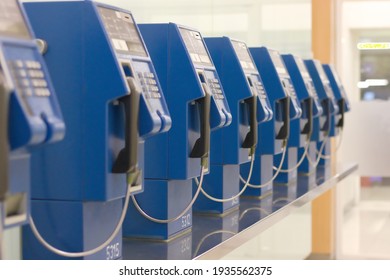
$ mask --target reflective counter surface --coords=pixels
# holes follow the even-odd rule
[[[358,164],[346,164],[338,166],[334,175],[325,174],[324,169],[318,168],[316,176],[299,176],[296,182],[287,186],[278,185],[274,186],[273,193],[261,199],[240,198],[240,208],[223,216],[201,215],[194,213],[192,230],[168,242],[163,242],[135,239],[123,239],[123,259],[135,259],[139,260],[146,259],[159,260],[172,259],[176,260],[183,259],[219,259],[258,235],[288,215],[293,211],[311,201],[336,185],[340,181],[358,169]]]

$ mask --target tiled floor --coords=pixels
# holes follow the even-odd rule
[[[390,259],[390,186],[376,186],[372,187],[362,187],[361,190],[360,202],[344,213],[341,244],[342,249],[339,258],[346,259]]]

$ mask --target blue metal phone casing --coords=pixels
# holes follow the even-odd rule
[[[56,88],[67,126],[67,136],[63,142],[53,145],[44,152],[36,151],[33,156],[33,211],[48,215],[37,216],[36,222],[45,237],[58,236],[52,241],[53,245],[67,251],[83,251],[97,246],[107,239],[114,228],[122,211],[123,199],[128,188],[127,173],[113,173],[113,165],[119,153],[125,145],[125,134],[127,121],[123,107],[118,100],[132,93],[128,79],[133,79],[140,90],[140,98],[138,120],[138,167],[141,171],[140,185],[132,189],[133,193],[142,192],[143,183],[144,139],[169,130],[172,121],[150,57],[131,13],[128,11],[86,0],[82,1],[48,2],[31,2],[22,4],[38,37],[46,41],[49,46],[45,58]],[[24,250],[24,258],[64,258],[45,251],[33,236],[30,230],[26,229],[23,234],[27,244]],[[108,254],[102,250],[86,259],[121,258],[122,233],[120,232],[106,250],[114,250],[116,254]],[[75,229],[74,234],[59,235],[69,224],[56,222],[69,217]],[[133,46],[127,40],[129,35],[138,37]],[[91,230],[103,224],[105,228],[90,234]],[[38,166],[45,166],[45,170],[39,170]],[[116,37],[125,38],[119,41]]]
[[[257,107],[256,118],[256,129],[258,124],[272,119],[273,113],[262,83],[261,78],[250,54],[249,50],[244,42],[231,39],[227,37],[208,37],[205,41],[219,75],[232,114],[233,120],[230,126],[211,132],[211,142],[210,173],[205,177],[203,188],[206,192],[215,197],[220,198],[229,198],[239,194],[239,178],[240,170],[239,165],[250,161],[250,148],[243,148],[243,144],[250,131],[250,110],[248,102],[256,98]],[[221,203],[212,201],[201,194],[194,206],[194,211],[221,214],[239,205],[239,198],[230,201]],[[198,185],[194,184],[194,192]]]
[[[3,229],[27,224],[30,213],[31,178],[31,151],[35,149],[44,150],[49,143],[54,143],[63,139],[65,134],[65,126],[54,88],[45,64],[34,41],[29,23],[25,19],[17,1],[9,1],[8,6],[3,6],[3,14],[13,14],[12,20],[20,20],[18,22],[25,32],[23,36],[8,34],[0,35],[0,80],[4,104],[1,104],[1,114],[5,125],[2,129],[1,136],[7,138],[2,141],[5,145],[4,149],[5,153],[0,155],[5,164],[3,172],[7,181],[1,182],[0,191],[0,206],[5,208],[0,211],[2,215],[0,219]],[[14,11],[4,9],[15,9]]]
[[[212,132],[229,125],[232,121],[232,116],[217,72],[201,35],[199,31],[172,23],[165,24],[143,24],[139,25],[142,34],[151,56],[169,107],[172,119],[172,127],[168,133],[148,139],[145,143],[145,192],[137,196],[138,202],[150,215],[159,219],[168,219],[174,217],[183,211],[192,199],[192,179],[199,176],[201,171],[201,157],[190,157],[195,144],[201,136],[201,129],[202,123],[200,115],[201,109],[198,102],[206,96],[206,89],[211,96],[210,120],[209,125]],[[187,211],[180,219],[166,224],[157,224],[141,216],[131,204],[125,223],[124,236],[130,237],[168,240],[191,229],[192,223],[192,209]],[[210,157],[203,159],[210,168]]]

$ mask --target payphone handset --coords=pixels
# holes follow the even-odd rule
[[[215,149],[213,151],[212,163],[217,164],[240,164],[248,161],[253,150],[254,153],[258,140],[258,124],[262,122],[268,121],[272,118],[273,113],[260,76],[254,63],[248,48],[244,42],[231,39],[227,37],[212,37],[205,38],[205,42],[212,58],[224,89],[233,118],[233,123],[221,131],[223,132],[213,136]],[[222,143],[222,152],[216,147]]]
[[[323,108],[322,108],[320,99],[319,98],[313,83],[313,81],[307,69],[303,59],[299,57],[295,56],[293,56],[294,61],[295,61],[304,84],[307,91],[309,95],[313,100],[313,118],[321,116],[323,112]]]
[[[324,70],[320,61],[314,59],[314,63],[317,70],[327,97],[330,99],[331,103],[330,111],[331,115],[336,115],[339,113],[339,109],[336,98],[331,87],[329,79],[326,74]]]
[[[105,29],[105,32],[111,44],[117,59],[119,66],[123,70],[124,80],[129,90],[129,94],[119,98],[118,100],[123,106],[125,113],[125,147],[120,151],[112,169],[112,173],[121,173],[130,174],[128,180],[135,183],[140,172],[138,169],[138,145],[140,138],[144,138],[163,132],[168,131],[171,125],[171,120],[165,100],[160,86],[148,54],[136,25],[132,16],[128,11],[122,11],[116,8],[98,5],[97,8]]]
[[[0,200],[5,201],[5,208],[4,223],[9,226],[16,224],[25,223],[29,212],[30,173],[29,168],[30,164],[29,155],[32,148],[46,144],[56,142],[62,139],[65,133],[65,126],[62,116],[46,66],[30,33],[28,24],[25,20],[17,0],[5,0],[0,3],[0,110],[0,128],[1,132],[0,139],[0,176]],[[17,219],[10,219],[13,215],[21,212],[26,212]]]
[[[220,82],[214,66],[200,32],[180,26],[179,29],[182,39],[192,61],[194,67],[198,74],[204,96],[199,102],[200,108],[200,138],[196,141],[189,157],[196,158],[208,157],[210,146],[210,129],[214,129],[225,126],[231,123],[231,118],[230,109],[227,102]]]
[[[205,179],[205,186],[202,190],[203,195],[210,200],[200,197],[195,205],[196,210],[202,212],[222,213],[238,206],[238,199],[245,191],[250,181],[255,159],[255,153],[258,142],[258,124],[272,120],[273,113],[260,76],[247,46],[244,42],[226,37],[211,37],[205,39],[206,44],[216,68],[226,95],[233,119],[232,123],[229,127],[223,128],[220,132],[212,133],[211,172]],[[239,165],[247,162],[251,159],[249,174],[244,187],[239,192]],[[217,197],[209,195],[212,191]],[[216,205],[213,201],[221,203]]]
[[[144,142],[146,138],[167,131],[171,126],[171,118],[151,59],[132,15],[129,11],[88,0],[74,1],[24,2],[23,5],[36,35],[48,46],[45,59],[56,87],[62,110],[66,119],[68,136],[61,142],[44,152],[35,151],[32,158],[34,165],[32,170],[33,184],[32,200],[34,212],[42,214],[36,216],[37,226],[42,233],[41,237],[34,224],[23,233],[27,245],[24,250],[25,258],[57,258],[52,252],[64,257],[106,258],[106,249],[113,246],[117,248],[115,254],[111,254],[110,258],[121,258],[122,223],[126,214],[130,195],[143,191],[143,176]],[[77,227],[84,228],[81,233],[67,235],[58,235],[58,232]],[[46,236],[59,236],[52,241],[52,245],[44,243]],[[38,172],[37,167],[44,164],[44,170]],[[49,250],[43,250],[38,240]],[[64,216],[73,218],[62,222]],[[122,197],[126,197],[124,205]],[[99,226],[99,232],[94,231]],[[48,221],[55,220],[54,224]]]
[[[230,125],[232,118],[228,104],[219,78],[212,60],[201,35],[199,31],[173,23],[165,24],[143,24],[139,25],[143,37],[148,48],[158,75],[169,106],[173,122],[172,128],[166,135],[162,135],[146,141],[146,178],[155,178],[167,180],[185,180],[199,176],[201,165],[207,168],[209,159],[210,143],[210,131]]]
[[[261,126],[270,133],[274,133],[275,137],[262,143],[260,142],[261,147],[260,149],[263,154],[276,154],[281,152],[283,141],[287,141],[289,134],[290,120],[301,117],[302,111],[289,75],[279,53],[274,50],[270,50],[265,47],[261,47],[257,48],[250,48],[251,53],[258,69],[264,84],[264,86],[274,112],[274,119],[273,124],[265,123]]]
[[[5,200],[9,184],[9,139],[8,135],[9,111],[9,98],[10,92],[6,85],[5,78],[1,69],[0,72],[0,156],[0,203]],[[0,228],[2,228],[1,224]]]
[[[245,76],[247,77],[246,82],[250,89],[253,93],[253,96],[257,96],[258,103],[257,120],[259,123],[268,121],[272,119],[273,115],[268,97],[266,93],[259,73],[255,64],[248,48],[244,42],[236,40],[231,40],[231,43],[235,51],[237,57],[239,61]]]
[[[67,123],[69,137],[45,153],[34,154],[33,160],[47,163],[50,167],[44,173],[35,175],[36,186],[33,197],[59,200],[63,199],[81,201],[107,201],[125,196],[127,187],[132,186],[132,193],[142,192],[142,166],[143,152],[140,144],[147,138],[168,130],[171,126],[171,120],[161,87],[148,52],[132,15],[129,11],[92,1],[68,1],[64,2],[27,2],[23,4],[38,38],[46,42],[49,51],[44,55],[58,89],[58,94]],[[78,168],[85,170],[80,174]],[[57,36],[62,33],[61,41]],[[57,164],[48,164],[56,160]],[[65,157],[63,150],[68,151]],[[56,172],[59,167],[62,172]]]
[[[339,113],[341,117],[336,125],[337,127],[341,127],[341,129],[344,125],[344,113],[350,111],[350,103],[348,97],[346,93],[343,85],[340,80],[338,75],[333,65],[327,64],[323,64],[323,67],[326,74],[330,82],[330,84],[336,99],[338,103],[339,109]]]
[[[329,135],[331,128],[332,117],[338,113],[339,109],[332,92],[329,81],[323,69],[321,64],[318,60],[314,60],[310,59],[304,61],[307,69],[313,81],[314,87],[316,91],[321,102],[321,105],[324,111],[323,114],[325,120],[320,123],[319,130],[326,135]]]
[[[299,100],[300,100],[303,111],[302,116],[300,122],[301,132],[301,136],[295,135],[292,140],[298,137],[307,136],[312,134],[313,124],[313,118],[319,117],[323,111],[317,94],[314,87],[312,80],[302,59],[290,54],[282,55],[285,64],[291,78],[292,83],[296,91]]]

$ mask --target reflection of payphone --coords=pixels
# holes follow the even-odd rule
[[[65,140],[44,152],[36,152],[33,156],[33,212],[38,230],[47,243],[63,251],[43,249],[29,228],[24,231],[24,257],[50,259],[66,257],[101,259],[121,259],[122,241],[121,226],[126,210],[123,206],[123,196],[127,204],[130,195],[142,191],[143,169],[143,138],[169,129],[171,121],[151,60],[131,14],[127,11],[89,1],[68,1],[66,2],[46,2],[24,3],[24,6],[38,37],[47,43],[48,49],[45,58],[56,86],[68,129],[68,134]],[[45,170],[39,170],[39,166],[45,166]],[[59,256],[50,251],[55,251]]]
[[[314,159],[314,165],[322,165],[327,166],[330,164],[329,157],[331,152],[330,149],[330,144],[329,137],[335,136],[331,134],[333,125],[338,122],[339,116],[338,117],[339,107],[332,91],[329,80],[325,73],[321,63],[317,60],[305,60],[305,64],[312,79],[314,86],[322,105],[324,112],[325,121],[321,123],[321,118],[314,122],[313,136],[312,139],[317,142],[317,146],[316,159]],[[313,159],[309,160],[313,162]],[[329,171],[329,168],[325,169]]]
[[[333,65],[323,64],[324,70],[329,80],[335,98],[339,107],[339,117],[338,122],[334,124],[331,128],[332,128],[330,135],[336,135],[340,133],[344,126],[345,121],[344,117],[344,113],[349,112],[351,108],[350,109],[350,104],[344,88]]]
[[[289,136],[290,126],[290,120],[301,117],[302,111],[290,78],[280,54],[274,50],[269,50],[264,46],[259,48],[250,48],[251,53],[260,74],[274,113],[273,121],[262,123],[259,127],[259,143],[256,152],[256,158],[250,186],[243,194],[247,196],[252,196],[261,197],[268,193],[272,190],[272,182],[276,177],[282,167],[287,150],[287,141]],[[243,164],[241,168],[241,186],[245,183],[243,179],[249,171],[249,164]],[[274,155],[282,154],[279,160],[280,163],[274,176],[273,170],[274,162]]]
[[[145,144],[145,191],[133,199],[124,228],[124,236],[168,240],[190,229],[192,222],[192,206],[199,193],[203,183],[203,175],[208,172],[209,164],[210,136],[210,130],[226,126],[231,123],[232,117],[217,73],[201,35],[198,31],[171,23],[167,24],[150,24],[140,25],[140,29],[149,50],[164,92],[172,117],[172,127],[170,132],[147,140]],[[192,197],[192,179],[199,176],[201,174],[199,186]]]
[[[291,131],[288,145],[294,147],[298,147],[298,161],[297,165],[299,172],[307,174],[312,172],[314,166],[308,161],[307,157],[311,158],[315,158],[316,148],[316,143],[313,139],[313,123],[324,113],[319,99],[314,87],[313,82],[302,59],[291,55],[283,55],[283,59],[290,76],[298,97],[301,101],[303,112],[303,114],[300,120],[295,120],[291,122]],[[309,106],[312,106],[311,110]],[[287,158],[290,155],[286,155]]]
[[[18,2],[14,0],[5,0],[0,3],[0,208],[0,229],[27,224],[30,213],[30,171],[31,165],[30,157],[32,149],[41,150],[44,144],[56,142],[64,137],[65,127],[53,88],[45,65],[35,43],[33,41],[28,27],[21,12]],[[42,170],[42,166],[37,166],[35,170]]]
[[[233,118],[233,123],[229,126],[211,133],[211,139],[210,174],[204,177],[203,192],[195,203],[194,209],[199,212],[206,212],[220,214],[238,207],[240,192],[239,176],[240,172],[240,164],[253,160],[258,137],[258,123],[270,120],[273,114],[259,74],[245,43],[225,37],[206,38],[205,41],[221,80]],[[218,87],[212,90],[221,91]],[[198,184],[193,184],[195,190]]]

